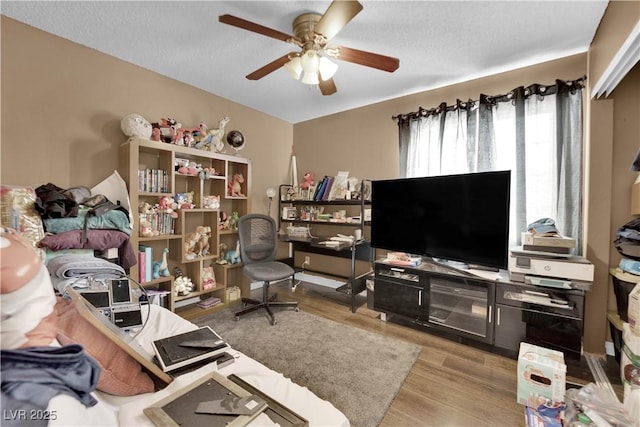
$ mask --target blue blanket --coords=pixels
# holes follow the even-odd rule
[[[87,229],[112,229],[121,231],[129,235],[131,234],[131,227],[128,215],[120,210],[113,210],[98,216],[91,216],[87,218]],[[81,209],[76,217],[45,219],[43,221],[46,231],[55,234],[73,230],[80,230],[84,229],[85,222],[85,218],[89,209]]]

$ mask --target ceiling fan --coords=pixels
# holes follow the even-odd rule
[[[374,53],[341,46],[328,45],[329,41],[350,21],[362,10],[363,6],[356,0],[334,0],[323,15],[315,13],[307,13],[299,15],[293,22],[293,28],[294,36],[227,14],[219,16],[219,22],[277,39],[298,46],[301,50],[297,52],[291,52],[271,62],[246,76],[248,80],[257,80],[284,66],[287,70],[296,80],[301,79],[302,83],[319,86],[322,95],[331,95],[337,91],[335,84],[332,77],[336,71],[338,66],[328,58],[331,58],[370,67],[389,72],[394,72],[399,66],[399,59]]]

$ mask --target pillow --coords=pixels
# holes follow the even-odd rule
[[[116,344],[98,330],[80,315],[71,301],[58,297],[56,305],[56,311],[58,315],[58,333],[57,338],[61,345],[78,344],[82,345],[87,353],[95,359],[102,369],[97,387],[99,391],[118,396],[131,396],[144,393],[154,392],[154,382],[142,369],[141,365]]]
[[[125,208],[128,212],[129,220],[130,224],[129,225],[132,229],[133,219],[133,214],[131,210],[129,195],[126,183],[116,170],[110,176],[106,178],[91,189],[91,193],[94,195],[99,194],[103,195],[109,200],[114,203],[119,204]]]

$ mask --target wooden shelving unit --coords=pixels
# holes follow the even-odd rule
[[[242,286],[241,264],[223,265],[217,263],[220,256],[220,247],[222,243],[229,249],[236,249],[237,231],[220,229],[221,211],[230,216],[235,211],[240,216],[250,213],[250,200],[246,195],[251,194],[251,162],[246,158],[142,139],[133,138],[121,145],[119,172],[127,184],[134,221],[131,242],[136,250],[140,244],[153,247],[153,262],[160,261],[165,248],[170,249],[167,256],[170,276],[156,278],[150,281],[142,281],[141,285],[148,289],[157,289],[171,291],[165,307],[189,319],[227,307],[226,290],[229,286]],[[177,210],[178,217],[174,220],[172,233],[140,237],[140,216],[137,208],[146,202],[151,206],[155,206],[164,195],[175,199],[179,193],[191,194],[194,208]],[[185,245],[189,241],[189,237],[199,226],[210,227],[208,251],[199,256],[187,255]],[[179,173],[177,165],[183,161],[194,162],[204,168],[215,169],[214,175],[204,176]],[[187,295],[177,295],[174,288],[176,269],[191,279],[195,289]],[[159,183],[150,187],[160,191],[148,191],[150,186],[139,179],[139,170],[159,170]],[[243,174],[242,196],[230,196],[227,190],[233,175],[238,173]],[[203,268],[213,268],[217,286],[203,290],[202,281]],[[220,298],[223,303],[209,309],[201,309],[196,303],[212,296]],[[204,209],[205,199],[209,196],[219,196],[220,204],[219,209]],[[138,265],[130,269],[130,277],[139,278]],[[175,305],[188,300],[188,305],[179,308]]]

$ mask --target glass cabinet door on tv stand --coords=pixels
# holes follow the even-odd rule
[[[489,281],[479,280],[449,272],[444,272],[443,268],[426,261],[415,267],[404,267],[396,266],[377,260],[375,268],[374,309],[382,312],[384,320],[389,315],[399,315],[417,324],[485,343],[491,343],[493,339],[493,309],[495,297],[495,284]]]

